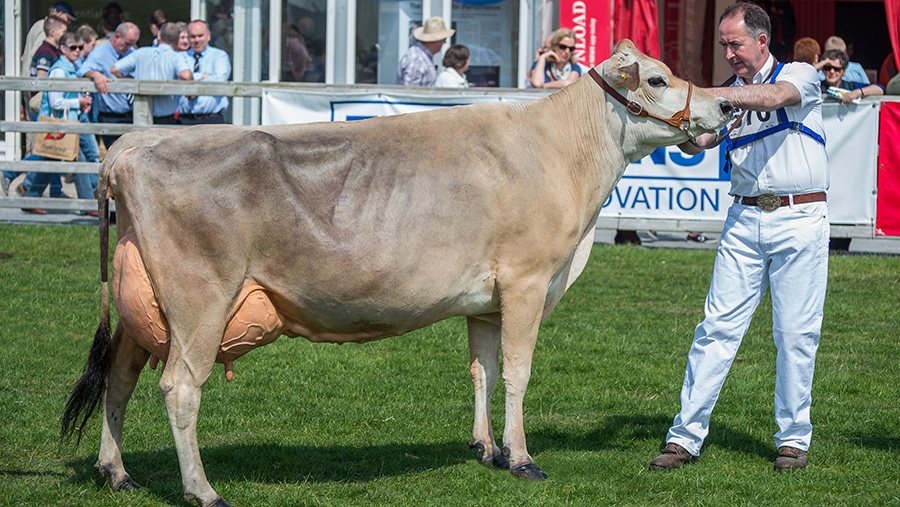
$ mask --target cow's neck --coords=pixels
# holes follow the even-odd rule
[[[546,111],[549,117],[556,117],[556,121],[548,118],[547,124],[558,126],[560,117],[564,118],[568,132],[573,132],[569,139],[572,149],[567,151],[571,159],[568,168],[575,185],[581,192],[587,216],[594,217],[623,174],[628,164],[644,157],[652,150],[642,153],[648,149],[641,144],[636,132],[626,129],[627,119],[617,111],[600,87],[589,78],[582,78],[566,88],[548,97]],[[554,136],[559,139],[559,132]]]

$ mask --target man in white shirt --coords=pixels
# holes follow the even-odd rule
[[[766,12],[754,4],[738,3],[728,6],[720,18],[719,41],[737,79],[730,88],[713,88],[709,92],[726,98],[745,113],[739,125],[726,138],[734,203],[729,209],[720,242],[705,308],[705,319],[696,327],[681,394],[681,409],[667,435],[665,449],[649,464],[652,470],[668,470],[696,461],[708,430],[711,413],[749,322],[767,289],[771,289],[774,340],[777,350],[774,400],[777,431],[774,438],[778,453],[775,470],[796,470],[806,466],[812,431],[810,419],[811,393],[815,356],[819,341],[827,282],[829,226],[826,194],[828,178],[821,107],[821,95],[815,70],[805,63],[780,64],[769,54],[770,22]],[[678,146],[693,155],[714,144],[716,134],[708,134]]]

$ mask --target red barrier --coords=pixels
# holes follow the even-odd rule
[[[900,142],[900,102],[881,102],[879,138],[878,189],[876,215],[876,235],[900,235]]]

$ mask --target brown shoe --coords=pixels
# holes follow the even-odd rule
[[[668,443],[658,456],[651,461],[649,467],[652,470],[672,470],[680,467],[684,464],[696,462],[699,458],[690,454],[686,449],[679,445],[674,443]]]
[[[778,457],[775,461],[774,466],[775,470],[779,471],[794,470],[798,470],[806,467],[808,460],[808,453],[795,447],[783,446],[778,449]]]

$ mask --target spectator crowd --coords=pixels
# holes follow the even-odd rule
[[[54,3],[45,18],[34,23],[28,33],[21,61],[22,74],[35,77],[88,78],[93,80],[98,90],[95,94],[40,92],[26,97],[26,120],[36,121],[47,116],[72,121],[106,123],[133,123],[133,100],[128,94],[110,93],[108,84],[118,79],[176,80],[195,81],[228,81],[231,75],[230,56],[223,50],[210,46],[211,34],[207,21],[171,22],[160,8],[153,11],[148,22],[148,29],[153,36],[152,46],[137,48],[141,30],[135,22],[126,19],[121,5],[112,1],[103,10],[99,27],[102,37],[90,25],[72,26],[78,17],[68,1]],[[228,97],[206,96],[156,96],[153,102],[153,124],[223,124],[229,101]],[[62,174],[30,173],[12,189],[22,197],[41,197],[48,186],[50,197],[66,197],[62,190]],[[82,134],[79,138],[78,161],[99,162],[102,154],[118,137],[110,135],[98,136]],[[92,198],[96,191],[96,175],[77,174],[71,176],[79,198]],[[7,171],[2,174],[2,188],[5,194],[19,174]],[[43,156],[31,153],[24,160],[50,160]],[[26,213],[47,214],[40,208],[25,208]],[[32,153],[33,136],[29,136],[25,151]]]

